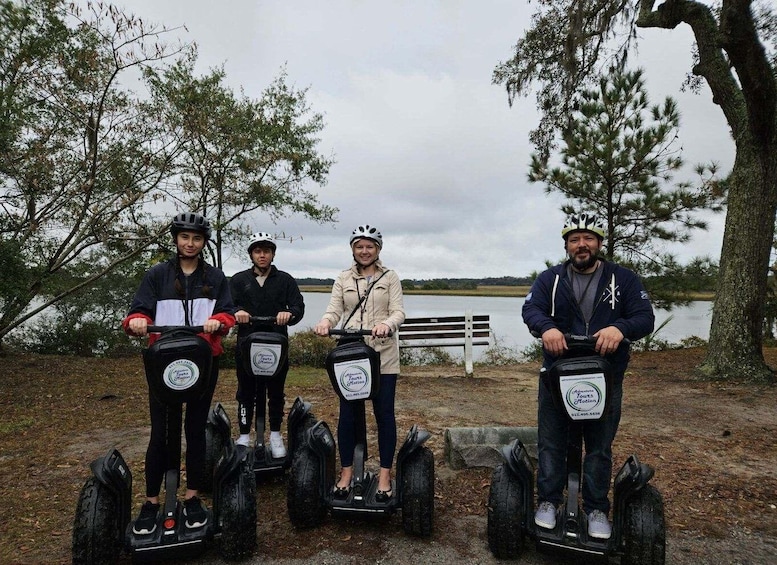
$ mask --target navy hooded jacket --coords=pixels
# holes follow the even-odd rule
[[[648,295],[638,276],[631,270],[600,259],[602,272],[595,296],[593,313],[587,325],[574,296],[567,268],[569,261],[545,270],[534,282],[522,308],[523,320],[533,334],[540,335],[549,329],[556,328],[565,334],[592,335],[606,326],[616,326],[627,340],[635,341],[651,333],[654,329],[655,317]],[[622,378],[629,360],[629,346],[623,342],[616,352],[608,356],[617,377]],[[543,366],[548,367],[557,359],[545,352]]]

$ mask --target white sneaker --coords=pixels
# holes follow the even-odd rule
[[[535,513],[534,521],[536,525],[546,529],[554,529],[556,525],[556,508],[552,503],[545,501],[540,504]]]
[[[271,434],[270,438],[270,442],[271,452],[273,458],[278,459],[286,457],[287,452],[282,438],[280,435]]]
[[[600,539],[609,539],[611,536],[611,526],[606,515],[601,510],[594,510],[588,514],[588,535],[593,538]]]
[[[250,436],[247,434],[241,434],[235,442],[238,445],[249,447],[250,445]]]

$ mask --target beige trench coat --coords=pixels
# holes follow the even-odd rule
[[[347,323],[346,329],[364,329],[369,330],[379,323],[383,323],[391,327],[392,337],[375,339],[368,337],[366,342],[380,354],[382,374],[399,374],[400,366],[399,357],[398,331],[405,318],[401,282],[396,272],[386,269],[379,260],[375,264],[379,272],[373,277],[372,290]],[[349,316],[356,306],[360,297],[366,293],[369,286],[366,277],[360,274],[355,261],[350,268],[341,272],[333,285],[330,301],[322,318],[328,320],[333,328]]]

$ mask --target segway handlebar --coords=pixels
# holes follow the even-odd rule
[[[365,329],[329,329],[329,336],[368,336],[372,335],[372,331]],[[394,332],[389,331],[388,337],[392,336]]]
[[[188,331],[194,334],[204,332],[204,326],[200,325],[199,326],[175,325],[165,326],[151,325],[147,325],[147,333],[164,333],[175,330],[183,330]]]
[[[564,337],[568,347],[576,349],[592,349],[596,345],[597,338],[592,336],[565,333]],[[541,338],[540,332],[534,330],[531,331],[531,335],[536,338]],[[631,341],[627,338],[624,337],[620,344],[630,345]]]
[[[251,316],[247,322],[240,324],[248,324],[266,322],[275,322],[277,316]]]

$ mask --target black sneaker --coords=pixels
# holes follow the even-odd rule
[[[184,515],[186,518],[185,523],[186,527],[191,529],[203,527],[208,521],[207,511],[200,499],[196,496],[184,501]]]
[[[156,530],[159,505],[146,501],[142,507],[140,513],[133,526],[133,533],[137,535],[147,535],[152,533]]]

